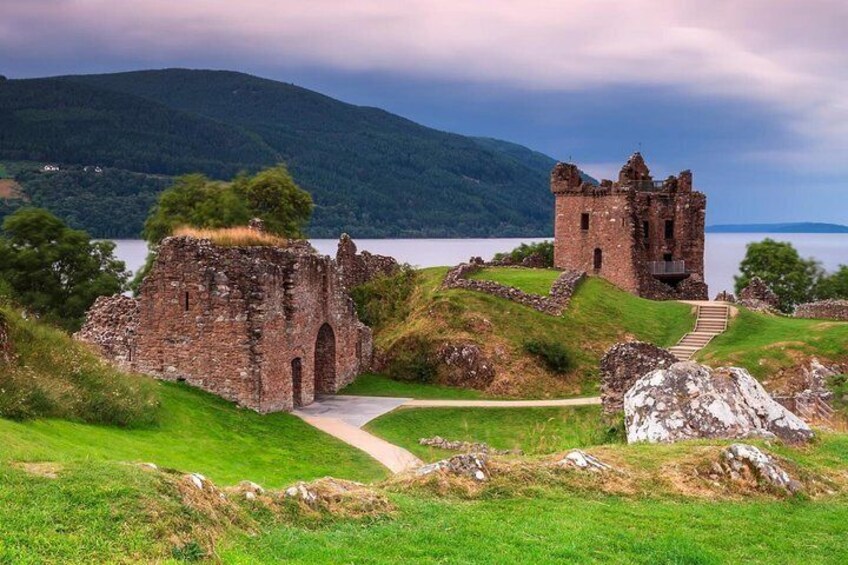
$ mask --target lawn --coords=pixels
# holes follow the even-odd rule
[[[469,278],[494,281],[507,286],[511,286],[529,293],[545,296],[549,294],[551,286],[563,271],[551,269],[536,269],[509,267],[488,267],[474,274]]]
[[[473,442],[484,442],[497,449],[521,449],[527,454],[545,454],[617,440],[616,432],[602,422],[600,406],[588,406],[584,407],[552,408],[401,408],[367,423],[366,430],[393,443],[402,446],[429,462],[451,455],[443,450],[418,445],[419,439],[432,437],[437,435],[449,440],[459,440]]]
[[[361,396],[379,396],[422,399],[453,399],[470,400],[491,398],[483,393],[475,390],[444,386],[434,384],[400,381],[392,379],[384,375],[373,373],[366,373],[357,377],[355,381],[342,390],[338,394]]]
[[[696,356],[699,361],[712,365],[732,365],[745,367],[758,378],[765,378],[779,369],[795,366],[799,357],[817,356],[824,361],[840,362],[848,358],[848,323],[813,320],[763,315],[741,309],[739,314],[731,323],[727,331],[717,337]]]
[[[43,419],[21,423],[0,419],[0,465],[12,460],[64,462],[87,460],[152,462],[160,466],[204,474],[220,484],[235,484],[243,480],[250,480],[269,487],[281,487],[298,480],[308,480],[327,475],[363,481],[375,480],[385,476],[386,470],[367,455],[311,427],[293,415],[282,413],[263,415],[243,409],[209,394],[174,383],[157,383],[162,405],[157,426],[131,429],[86,424],[54,419]]]

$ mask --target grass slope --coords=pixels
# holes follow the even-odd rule
[[[478,343],[494,361],[499,379],[485,392],[497,396],[543,397],[592,394],[597,391],[598,361],[609,346],[619,341],[636,338],[666,346],[672,345],[693,326],[694,319],[691,307],[679,303],[649,301],[631,295],[598,278],[589,278],[579,286],[566,312],[559,317],[547,315],[505,299],[474,291],[442,289],[440,285],[446,273],[446,267],[421,270],[407,304],[393,316],[381,321],[375,328],[375,343],[386,352],[424,339],[436,345],[446,340]],[[567,349],[575,368],[563,376],[551,373],[534,357],[524,352],[524,345],[531,340],[556,341]],[[553,270],[511,269],[486,269],[478,275],[507,284],[515,284],[527,290],[549,287],[556,274]]]
[[[762,315],[741,308],[739,315],[732,321],[727,331],[717,337],[696,356],[698,360],[711,365],[730,365],[746,367],[758,379],[769,378],[782,369],[790,369],[805,359],[814,356],[823,361],[844,362],[848,357],[848,323],[828,321],[800,319]]]
[[[532,269],[500,267],[490,267],[473,274],[471,279],[488,280],[514,287],[529,293],[544,296],[549,295],[551,286],[562,272],[554,269]]]
[[[475,390],[424,383],[397,381],[380,374],[366,373],[357,377],[355,381],[342,390],[339,394],[361,396],[379,396],[422,399],[458,399],[469,400],[490,398],[483,393]]]
[[[0,419],[0,436],[4,440],[0,452],[0,465],[11,460],[65,462],[83,460],[153,462],[160,466],[201,473],[224,485],[250,480],[269,487],[279,487],[298,480],[308,480],[326,475],[365,481],[385,477],[385,470],[367,455],[313,428],[294,416],[283,413],[263,415],[237,407],[212,395],[175,383],[155,383],[162,403],[158,425],[139,429],[121,429],[113,427],[89,425],[54,419],[20,423]]]
[[[432,461],[448,457],[452,453],[418,444],[419,439],[439,436],[452,441],[484,442],[497,449],[519,449],[528,454],[545,454],[617,440],[615,432],[602,423],[600,407],[585,407],[553,408],[423,408],[399,409],[367,423],[366,429],[392,443],[403,446],[425,460]]]

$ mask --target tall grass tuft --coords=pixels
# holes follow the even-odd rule
[[[285,247],[290,242],[285,238],[263,232],[244,226],[215,229],[204,229],[189,227],[180,227],[175,230],[173,236],[186,236],[198,239],[207,239],[218,245],[226,247],[255,246],[262,246]]]

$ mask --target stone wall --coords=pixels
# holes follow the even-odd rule
[[[357,254],[357,247],[348,234],[342,234],[338,244],[336,262],[341,273],[345,286],[350,289],[365,283],[379,276],[389,276],[399,271],[399,264],[394,258],[387,256],[372,254],[366,251]]]
[[[566,309],[577,286],[585,278],[585,273],[571,270],[564,271],[552,285],[550,294],[546,296],[535,295],[510,286],[503,285],[493,281],[469,279],[468,277],[482,269],[486,265],[478,258],[471,262],[458,265],[448,272],[442,284],[443,288],[457,288],[482,292],[510,300],[550,315],[559,316]]]
[[[737,303],[747,308],[755,311],[766,312],[777,311],[779,304],[779,298],[769,287],[763,280],[757,277],[753,277],[745,288],[740,291]]]
[[[848,321],[848,300],[824,300],[798,305],[795,309],[794,316],[798,318],[825,319],[833,320]]]
[[[638,295],[656,299],[707,299],[707,289],[704,279],[704,242],[706,199],[704,194],[692,190],[692,174],[686,170],[659,183],[654,182],[641,156],[637,152],[622,168],[618,182],[602,181],[599,186],[581,182],[576,166],[561,163],[556,166],[551,176],[551,189],[556,197],[554,259],[555,267],[588,272],[605,278],[623,289]],[[664,276],[662,280],[652,274],[649,266],[652,261],[685,261],[687,276],[683,284],[680,278]]]
[[[372,352],[371,330],[359,322],[334,260],[313,253],[308,246],[272,247],[220,247],[207,240],[175,236],[161,242],[157,260],[141,287],[137,305],[137,318],[130,315],[129,299],[113,298],[95,305],[79,338],[97,345],[106,356],[130,368],[162,379],[183,381],[260,412],[280,411],[311,403],[316,393],[334,393],[351,382],[357,374],[369,366]],[[128,354],[123,356],[125,336],[129,341]]]
[[[646,342],[626,342],[616,344],[609,349],[600,361],[601,397],[604,413],[611,414],[623,410],[623,399],[626,392],[632,387],[634,383],[645,375],[655,370],[667,368],[674,364],[678,361],[676,357],[668,351]]]
[[[126,370],[132,369],[133,353],[138,325],[139,305],[137,300],[123,295],[99,296],[87,313],[85,322],[81,329],[73,336],[78,340],[86,342],[96,347],[101,356],[111,360],[114,364]]]

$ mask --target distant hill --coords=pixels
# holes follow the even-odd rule
[[[805,223],[785,223],[763,224],[740,224],[718,225],[708,226],[706,230],[709,233],[848,233],[848,226],[836,224],[807,222]]]
[[[99,165],[119,170],[126,180],[130,172],[161,177],[199,170],[215,178],[228,178],[240,170],[254,170],[284,160],[299,183],[312,194],[317,206],[309,232],[312,237],[334,237],[344,230],[357,237],[398,237],[539,236],[552,234],[552,198],[547,187],[554,159],[519,145],[494,139],[469,137],[434,130],[379,109],[348,104],[300,87],[235,72],[172,69],[124,73],[5,81],[0,84],[0,161],[56,162],[66,166]],[[116,234],[114,222],[105,227],[95,213],[104,182],[81,188],[65,175],[62,187],[50,188],[59,175],[47,178],[42,175],[33,191],[22,181],[23,189],[36,205],[45,205],[96,236],[130,237],[139,233],[141,212],[129,209],[150,201],[150,188],[160,183],[145,181],[140,199],[130,183],[125,200],[110,184],[108,214],[128,217],[125,231]],[[59,205],[64,191],[74,196],[74,203]]]

